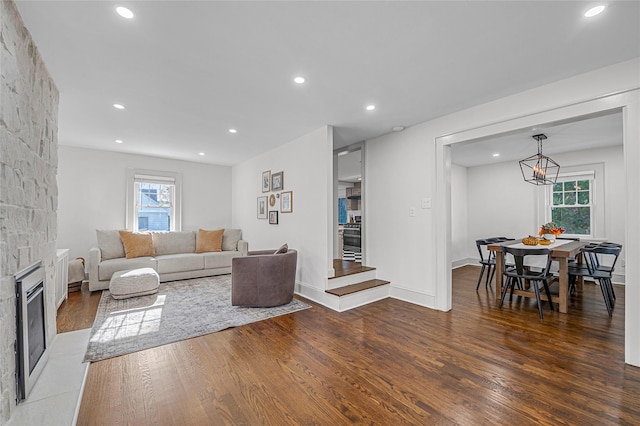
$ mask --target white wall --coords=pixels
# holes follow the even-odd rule
[[[467,258],[471,257],[467,249],[469,239],[468,234],[468,216],[476,213],[473,210],[469,212],[467,197],[468,191],[467,168],[458,165],[452,164],[451,171],[451,235],[452,251],[451,256],[453,260],[453,265],[458,266],[466,263]]]
[[[182,173],[183,178],[182,217],[182,230],[213,229],[231,227],[231,167],[210,165],[206,164],[64,146],[59,147],[58,183],[59,187],[58,218],[58,248],[70,248],[70,258],[81,257],[87,258],[89,249],[96,245],[96,229],[124,229],[126,214],[126,168],[133,168]]]
[[[298,251],[297,283],[324,291],[333,253],[332,241],[333,223],[333,138],[332,128],[325,126],[269,152],[239,164],[233,167],[233,225],[243,229],[243,236],[249,243],[249,250],[274,249],[285,243]],[[257,219],[257,197],[274,194],[278,192],[261,193],[261,173],[268,170],[274,173],[284,171],[284,191],[293,191],[293,213],[279,213],[279,225],[270,225],[267,219]],[[268,210],[279,210],[279,199],[276,206]]]

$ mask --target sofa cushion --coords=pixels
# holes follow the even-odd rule
[[[163,255],[183,253],[194,253],[196,245],[196,234],[193,232],[153,232],[152,237],[155,253],[158,256]]]
[[[241,238],[242,234],[240,229],[225,229],[222,240],[222,251],[236,251],[237,249],[238,243]]]
[[[120,236],[124,247],[125,253],[127,259],[139,257],[154,256],[155,252],[151,234],[147,233],[137,233],[126,231],[119,231]]]
[[[240,252],[234,251],[222,251],[224,252],[208,253],[203,253],[202,255],[204,259],[204,269],[211,269],[227,267],[231,267],[233,258],[241,256]]]
[[[100,281],[109,280],[115,272],[140,268],[150,267],[157,270],[157,263],[155,258],[151,257],[141,257],[128,259],[124,258],[119,258],[101,261],[98,267],[98,277]]]
[[[125,257],[125,253],[121,238],[118,230],[96,230],[98,247],[100,248],[101,254],[101,259],[105,260]]]
[[[161,274],[181,272],[200,270],[204,269],[204,263],[203,256],[195,253],[185,253],[181,254],[175,254],[159,256],[156,258],[158,266],[157,267],[157,271]]]
[[[199,229],[195,253],[214,252],[220,252],[222,249],[222,241],[223,237],[224,229],[213,230],[209,230]]]

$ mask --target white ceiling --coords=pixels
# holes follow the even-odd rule
[[[623,128],[622,115],[619,111],[605,115],[596,117],[589,117],[558,125],[548,126],[538,126],[515,133],[466,142],[452,145],[452,163],[467,167],[479,166],[501,162],[521,160],[537,153],[537,142],[533,135],[543,134],[548,138],[542,142],[543,153],[552,157],[554,154],[592,149],[619,145],[623,145]],[[497,153],[499,157],[493,157]]]
[[[595,3],[591,1],[403,2],[300,2],[124,1],[117,4],[128,6],[137,16],[126,21],[115,13],[112,1],[16,1],[19,10],[61,93],[59,116],[59,144],[134,153],[218,164],[234,164],[288,142],[326,124],[335,126],[335,146],[340,147],[388,133],[393,126],[409,126],[550,82],[640,56],[640,2],[609,2],[606,11],[589,21],[581,15]],[[304,85],[297,85],[291,80],[298,74],[308,79]],[[112,103],[124,103],[125,111],[113,110]],[[363,109],[370,102],[378,106],[373,112]],[[237,128],[238,134],[229,134],[228,128]]]

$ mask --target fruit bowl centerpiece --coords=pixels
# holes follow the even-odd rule
[[[542,237],[543,239],[551,241],[555,241],[561,234],[565,232],[564,228],[560,227],[554,222],[549,222],[543,225],[542,225],[539,231],[538,235]]]

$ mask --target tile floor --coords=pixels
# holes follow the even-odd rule
[[[51,346],[48,363],[43,370],[29,397],[14,410],[7,426],[26,426],[45,425],[66,426],[75,424],[85,378],[89,363],[82,362],[86,349],[91,329],[85,329],[66,333],[57,334]]]

